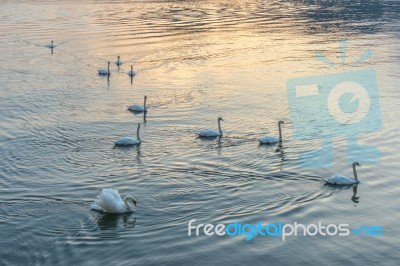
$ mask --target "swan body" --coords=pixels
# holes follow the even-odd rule
[[[143,105],[135,104],[131,105],[127,107],[129,111],[138,112],[147,112],[147,108],[146,104],[147,100],[147,96],[144,96],[144,103]]]
[[[284,121],[279,121],[278,123],[279,133],[279,137],[271,136],[264,136],[260,138],[259,139],[260,144],[274,144],[279,142],[280,144],[282,141],[282,137],[281,124],[284,124]]]
[[[115,145],[120,146],[128,146],[137,145],[141,143],[141,141],[135,138],[130,137],[126,136],[121,138],[116,141],[115,140]]]
[[[198,132],[198,135],[201,137],[214,137],[221,136],[221,135],[218,130],[203,129]]]
[[[122,65],[124,63],[120,60],[120,56],[118,56],[116,62],[114,63],[118,66]]]
[[[337,175],[324,179],[327,183],[337,185],[348,185],[357,184],[358,182],[351,178],[344,176],[340,175]]]
[[[106,69],[102,68],[104,69],[99,69],[98,71],[99,75],[105,75],[109,76],[111,74],[110,69],[110,62],[108,62],[108,67]]]
[[[46,46],[51,49],[52,49],[56,47],[54,44],[53,39],[49,45]]]
[[[259,139],[260,143],[265,144],[273,144],[279,142],[279,138],[271,136],[264,136],[260,138]]]
[[[345,176],[339,175],[332,176],[328,178],[325,178],[324,180],[327,184],[336,185],[349,185],[358,184],[359,182],[357,175],[356,168],[356,166],[361,166],[358,162],[354,162],[352,165],[353,167],[354,179],[350,178]]]
[[[133,69],[133,67],[131,64],[131,69],[132,70],[128,71],[128,75],[132,77],[136,75],[136,73]]]
[[[138,123],[137,130],[136,138],[130,137],[123,137],[114,142],[116,146],[130,146],[137,145],[141,144],[141,141],[139,133],[140,127],[140,123]]]
[[[220,117],[219,116],[217,121],[218,123],[218,130],[203,129],[196,134],[200,137],[216,137],[223,136],[223,133],[221,128],[221,124],[220,122],[224,120]]]
[[[116,189],[102,189],[101,193],[98,195],[96,200],[90,205],[91,209],[107,213],[119,213],[132,212],[137,205],[135,198],[131,196],[125,196],[123,200]],[[131,202],[133,205],[132,207]]]

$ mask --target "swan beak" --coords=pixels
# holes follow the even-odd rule
[[[137,207],[137,202],[135,201],[133,201],[135,207]]]

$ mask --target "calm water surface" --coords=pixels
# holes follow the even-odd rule
[[[1,152],[0,187],[0,265],[335,265],[398,265],[399,255],[399,145],[400,53],[399,48],[400,26],[398,1],[340,1],[334,6],[327,1],[241,0],[141,2],[135,1],[2,1],[0,12],[0,140]],[[287,79],[374,67],[377,73],[383,127],[382,131],[358,136],[361,143],[372,143],[383,153],[379,163],[364,164],[359,170],[358,203],[352,202],[353,190],[325,187],[321,178],[337,173],[353,175],[346,158],[346,140],[339,136],[334,142],[334,163],[331,168],[303,169],[298,164],[299,153],[320,147],[320,140],[302,141],[293,139],[285,85]],[[277,238],[259,237],[247,242],[243,237],[187,237],[187,223],[191,218],[204,223],[256,222],[349,223],[354,226],[377,225],[384,227],[384,237],[291,237],[284,242]],[[90,210],[89,206],[101,188],[116,187],[122,195],[132,194],[139,200],[137,212],[127,215],[104,215]],[[144,118],[126,111],[125,105],[142,102],[143,95],[148,95],[149,111],[141,133],[143,142],[140,148],[115,149],[112,144],[118,137],[135,134],[136,124]],[[348,39],[347,62],[353,62],[367,49],[373,50],[373,56],[356,68],[347,65],[331,69],[315,59],[315,53],[322,50],[333,62],[340,62],[338,42],[344,38]],[[258,146],[257,138],[268,133],[277,134],[277,120],[284,120],[284,151],[276,153],[275,148]],[[195,133],[203,127],[216,128],[217,116],[223,117],[224,138],[220,142],[196,140]],[[106,66],[107,60],[115,61],[118,54],[126,63],[118,70],[113,63],[111,79],[97,76],[97,68]],[[138,73],[132,80],[126,75],[131,62]],[[66,42],[52,51],[45,47],[52,39],[57,43]]]

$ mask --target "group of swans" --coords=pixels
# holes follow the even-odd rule
[[[132,212],[136,206],[136,200],[131,196],[125,196],[123,200],[116,189],[103,189],[95,201],[91,205],[91,209],[107,213],[119,213]],[[140,122],[137,126],[136,138],[130,137],[123,137],[114,142],[116,146],[122,146],[139,145],[141,144],[140,133]],[[217,121],[218,125],[218,130],[204,129],[198,132],[198,136],[203,137],[222,137],[223,133],[221,127],[221,121],[223,121],[222,117],[218,117]],[[278,124],[279,128],[279,139],[275,137],[267,136],[260,138],[260,143],[273,143],[277,142],[282,141],[281,126],[284,122],[280,120]],[[128,106],[128,110],[138,112],[147,112],[147,105],[146,107],[147,96],[144,96],[144,104],[142,105],[135,104],[130,106]],[[129,203],[129,201],[133,203],[134,207]]]
[[[102,189],[96,200],[90,205],[91,209],[106,213],[120,213],[133,212],[137,205],[137,201],[133,196],[127,195],[122,199],[117,190],[115,189]],[[121,138],[114,142],[116,146],[128,146],[139,145],[141,144],[140,133],[140,123],[138,123],[137,126],[136,138],[131,137],[127,136]],[[128,106],[128,110],[139,112],[147,112],[146,104],[147,96],[144,96],[144,104],[143,106],[136,104]]]
[[[136,207],[137,201],[131,196],[125,196],[123,200],[116,189],[103,189],[95,201],[91,205],[91,209],[107,213],[119,213],[132,212]],[[345,176],[339,175],[332,176],[328,178],[322,179],[329,185],[344,186],[355,185],[359,183],[356,168],[356,166],[361,166],[358,162],[354,162],[351,167],[353,167],[354,179]],[[139,132],[140,130],[140,122],[137,126],[136,138],[130,137],[123,137],[114,142],[116,146],[123,146],[140,145],[141,141]],[[221,125],[221,121],[225,121],[220,117],[218,117],[217,122],[218,126],[218,130],[204,129],[198,132],[197,135],[204,138],[219,137],[223,136]],[[278,129],[279,135],[278,137],[272,136],[264,136],[258,139],[261,144],[274,144],[279,143],[280,146],[283,140],[282,135],[282,130],[281,126],[285,121],[278,121]],[[147,112],[147,108],[146,104],[147,100],[147,96],[144,96],[144,105],[134,104],[127,107],[129,111],[140,112]],[[133,203],[134,207],[129,203]]]
[[[120,213],[133,212],[137,205],[136,199],[132,196],[128,195],[123,198],[121,197],[116,189],[102,189],[96,200],[90,205],[91,209],[106,213]],[[356,170],[356,166],[360,166],[361,165],[357,162],[352,163],[354,175],[354,179],[344,176],[338,175],[334,176],[324,179],[327,184],[336,185],[341,185],[345,186],[354,185],[359,183]],[[356,200],[359,198],[355,197],[355,202],[359,202]],[[351,199],[353,200],[355,196]]]
[[[354,179],[345,176],[339,175],[332,176],[328,178],[323,179],[327,184],[343,186],[352,185],[358,184],[359,182],[356,169],[356,166],[361,166],[357,161],[352,164],[354,176]],[[217,122],[218,126],[218,130],[204,129],[198,132],[197,135],[203,138],[220,137],[224,136],[221,127],[221,121],[223,121],[222,117],[218,117]],[[278,143],[281,145],[283,140],[282,135],[282,130],[281,125],[284,124],[284,121],[278,121],[278,125],[279,137],[273,136],[263,136],[258,139],[261,144],[274,144]]]
[[[107,213],[119,213],[132,212],[137,207],[137,203],[134,197],[130,196],[125,196],[123,200],[116,189],[103,189],[95,201],[91,205],[91,209]],[[352,163],[354,178],[355,179],[340,175],[333,176],[323,179],[328,185],[345,186],[355,185],[359,183],[356,168],[356,166],[362,166],[357,162]],[[116,141],[114,145],[120,146],[135,145],[139,145],[141,141],[139,133],[140,127],[140,123],[138,123],[137,129],[136,138],[128,137],[123,137]],[[218,130],[204,129],[198,132],[198,137],[223,137],[221,126],[222,117],[218,117],[217,121],[218,125]],[[258,139],[261,144],[267,144],[282,143],[282,134],[281,125],[285,123],[282,121],[278,122],[279,137],[271,136],[264,136]],[[134,105],[128,106],[128,110],[147,112],[146,104],[147,96],[144,96],[144,105]],[[133,203],[133,206],[129,203]]]
[[[92,203],[90,207],[95,210],[107,213],[119,213],[132,212],[137,206],[137,201],[133,196],[127,195],[122,199],[120,195],[116,189],[102,189],[96,200]],[[328,184],[345,186],[358,184],[359,182],[356,169],[356,166],[361,166],[357,161],[352,164],[354,179],[345,176],[339,175],[332,176],[328,178],[322,179]],[[141,144],[140,133],[140,122],[137,126],[136,138],[126,136],[115,141],[115,146],[122,146],[139,145]],[[279,137],[271,136],[263,136],[258,139],[261,144],[275,144],[277,143],[282,144],[283,139],[281,126],[285,121],[278,121],[278,125]],[[200,137],[222,137],[223,135],[221,125],[221,121],[225,121],[220,117],[218,117],[217,122],[218,126],[218,130],[203,129],[196,134]],[[147,105],[146,107],[147,96],[144,96],[144,105],[134,104],[127,107],[129,111],[138,112],[147,112]],[[110,66],[110,62],[107,63],[107,68],[99,69],[97,74],[111,76]],[[119,68],[123,63],[119,55],[115,63]],[[131,78],[136,74],[131,64],[131,70],[127,73]],[[55,45],[53,39],[50,44],[46,46],[51,49],[52,49],[61,44]]]
[[[110,61],[108,61],[107,64],[107,68],[102,68],[98,69],[98,74],[104,76],[109,76],[111,75],[110,66]],[[49,44],[45,46],[52,50],[56,47],[66,42],[68,42],[67,41],[59,43],[56,45],[52,39],[50,43],[51,44]],[[133,69],[133,65],[131,65],[130,69],[131,70],[126,73],[131,77],[132,77],[136,75],[136,73]],[[117,60],[115,62],[118,68],[123,64],[123,60],[122,62],[120,56],[117,56]]]
[[[222,137],[223,135],[222,129],[221,126],[221,121],[225,121],[220,117],[218,117],[217,122],[218,126],[218,130],[205,129],[201,130],[197,133],[198,136],[204,138],[218,137]],[[279,137],[273,136],[265,136],[261,137],[258,139],[261,145],[262,144],[271,144],[282,143],[282,132],[281,125],[284,124],[284,121],[279,121],[278,123]]]
[[[136,138],[127,136],[121,138],[114,142],[116,147],[117,146],[130,146],[139,145],[141,144],[140,133],[140,123],[138,123],[137,126]],[[147,112],[147,108],[146,104],[147,100],[147,96],[144,96],[144,104],[142,105],[138,104],[134,104],[126,107],[128,110],[137,113],[145,113]]]
[[[107,68],[102,68],[98,70],[98,74],[101,75],[105,76],[109,76],[111,75],[110,66],[110,61],[108,61],[107,66]],[[130,71],[127,72],[127,74],[131,77],[135,76],[136,74],[136,73],[133,69],[133,65],[131,65]],[[118,69],[123,63],[120,58],[120,56],[117,56],[117,59],[115,63],[117,65]]]

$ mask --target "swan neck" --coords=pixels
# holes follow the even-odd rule
[[[139,123],[137,128],[137,132],[136,136],[139,141],[141,140],[140,137],[139,130],[140,132],[140,123]]]
[[[282,136],[281,123],[278,123],[279,135],[279,142],[282,142]]]
[[[223,133],[221,127],[221,121],[222,120],[218,119],[218,129],[221,136],[223,135]]]
[[[125,206],[128,211],[132,211],[134,207],[131,205],[129,201],[130,201],[134,203],[137,201],[131,196],[128,195],[124,197],[124,202]]]
[[[354,177],[355,181],[358,181],[358,178],[356,169],[356,165],[353,165],[353,169]]]

